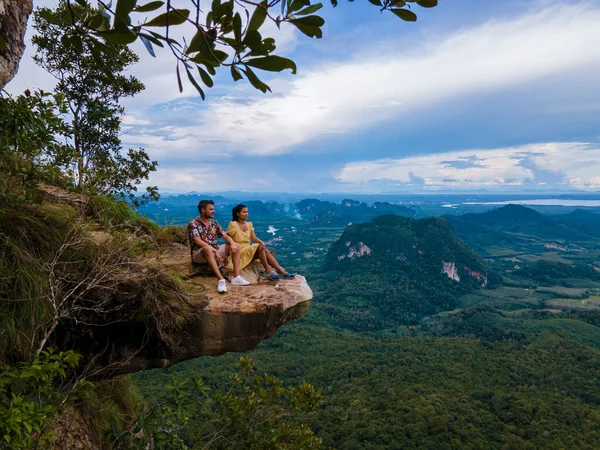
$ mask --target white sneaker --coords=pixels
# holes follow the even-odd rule
[[[251,284],[250,282],[245,279],[240,275],[240,276],[235,277],[231,280],[231,284],[233,285],[240,286],[246,286]]]
[[[226,281],[225,279],[221,279],[218,281],[217,292],[219,293],[223,293],[227,292]]]

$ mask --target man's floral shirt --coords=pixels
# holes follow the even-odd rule
[[[224,231],[217,221],[211,219],[208,227],[204,225],[198,216],[188,224],[188,235],[192,256],[199,247],[194,241],[194,237],[198,237],[202,240],[216,249],[218,248],[217,241],[218,237],[223,237]]]

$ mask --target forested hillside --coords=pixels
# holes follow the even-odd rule
[[[368,223],[350,225],[337,241],[333,243],[325,259],[323,270],[328,281],[323,287],[320,303],[333,322],[340,326],[357,331],[373,330],[405,324],[416,324],[423,316],[456,308],[459,296],[487,285],[488,268],[484,261],[455,236],[448,222],[440,218],[414,219],[391,215],[379,216]]]

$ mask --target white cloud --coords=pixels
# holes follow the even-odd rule
[[[156,185],[171,192],[186,192],[195,191],[214,192],[235,190],[248,191],[296,191],[299,186],[283,175],[265,169],[254,174],[246,167],[223,162],[213,164],[191,165],[184,167],[159,167],[157,171],[151,175],[150,180],[143,185]]]
[[[600,146],[583,143],[546,143],[488,150],[464,150],[451,153],[442,153],[393,159],[353,162],[346,165],[333,176],[340,182],[355,186],[372,184],[380,180],[387,180],[401,184],[419,186],[423,184],[432,187],[457,186],[464,188],[511,186],[547,187],[568,189],[573,187],[583,189],[600,187]],[[464,163],[471,160],[471,164]]]
[[[501,90],[576,70],[598,70],[600,66],[600,33],[596,32],[600,19],[600,7],[587,4],[553,5],[511,20],[493,21],[480,26],[460,31],[442,40],[437,35],[435,41],[424,44],[419,52],[411,52],[410,57],[401,50],[390,49],[386,55],[340,63],[333,63],[296,78],[289,83],[278,87],[277,95],[256,96],[242,104],[233,100],[236,91],[200,110],[196,124],[181,129],[182,134],[193,135],[199,141],[220,141],[224,151],[267,155],[287,152],[293,146],[327,134],[352,132],[417,111],[422,108],[448,99]]]

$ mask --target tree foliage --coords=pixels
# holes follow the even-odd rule
[[[53,94],[40,91],[32,93],[28,90],[22,95],[15,97],[2,93],[0,99],[0,199],[8,200],[15,196],[22,196],[27,194],[41,181],[59,182],[61,175],[55,164],[64,152],[64,147],[59,138],[68,130],[62,116],[66,111],[66,105],[62,94]]]
[[[266,36],[265,24],[271,21],[279,27],[289,25],[293,26],[306,36],[319,39],[323,34],[324,19],[315,13],[323,7],[323,3],[313,3],[309,0],[216,0],[201,6],[200,0],[188,0],[177,4],[187,3],[188,8],[176,7],[174,0],[152,1],[142,4],[136,0],[98,1],[99,10],[89,9],[89,0],[67,0],[68,8],[54,12],[45,9],[41,14],[48,23],[71,28],[72,32],[63,44],[77,53],[83,53],[84,47],[88,46],[99,62],[112,50],[110,44],[130,45],[140,38],[150,54],[155,57],[155,47],[168,47],[177,61],[176,73],[179,90],[183,91],[182,72],[204,98],[205,94],[200,82],[206,87],[212,88],[217,69],[228,68],[234,81],[246,78],[253,87],[263,92],[270,91],[270,87],[259,78],[254,69],[275,72],[286,70],[296,73],[296,64],[288,58],[275,54],[276,44],[275,39]],[[405,21],[414,22],[418,18],[411,6],[415,4],[425,8],[437,7],[437,0],[368,0],[382,11],[391,13]],[[175,27],[184,28],[187,37],[180,40],[174,39]],[[102,64],[108,77],[112,71],[110,64]],[[333,7],[337,6],[338,0],[330,0]]]
[[[122,151],[120,137],[122,117],[125,109],[119,104],[123,98],[132,97],[144,89],[143,84],[135,77],[123,72],[138,60],[138,56],[125,46],[110,42],[104,44],[108,51],[103,54],[103,60],[99,61],[91,41],[78,41],[77,30],[66,25],[49,22],[46,18],[52,12],[48,9],[39,9],[34,14],[34,26],[37,32],[32,40],[37,49],[34,60],[57,79],[56,92],[61,93],[67,103],[70,118],[66,129],[67,145],[63,146],[63,151],[55,161],[72,179],[78,190],[90,193],[111,194],[137,201],[158,198],[157,189],[152,186],[141,199],[136,199],[137,184],[148,178],[150,172],[156,170],[157,162],[151,160],[143,148]],[[70,11],[68,3],[63,0],[53,14],[64,15]],[[88,7],[81,7],[82,12],[93,14],[98,11]],[[102,64],[111,67],[111,74],[101,70]]]
[[[231,377],[229,387],[209,395],[209,389],[199,377],[192,376],[184,380],[174,376],[167,387],[168,397],[160,402],[156,403],[138,418],[137,422],[130,430],[117,434],[114,438],[115,447],[125,449],[146,448],[150,436],[157,449],[187,449],[192,448],[266,450],[292,449],[322,449],[321,440],[308,427],[297,420],[296,414],[313,410],[321,401],[321,391],[305,382],[286,387],[281,380],[269,375],[257,376],[252,362],[249,357],[241,357],[237,365],[238,369]]]
[[[74,385],[70,383],[68,389],[61,389],[56,386],[57,382],[66,379],[67,371],[77,366],[80,356],[71,351],[56,353],[50,348],[42,353],[30,363],[22,363],[17,366],[3,367],[0,373],[0,448],[20,449],[37,448],[41,444],[47,444],[50,437],[47,431],[44,427],[47,421],[60,411],[79,388],[86,387],[89,383],[82,382]]]

